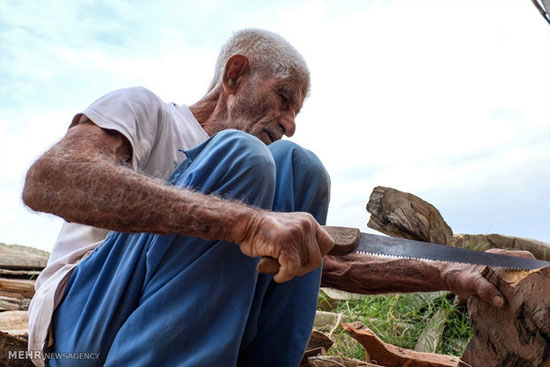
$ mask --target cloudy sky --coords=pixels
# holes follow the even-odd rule
[[[353,226],[366,230],[369,216],[364,207],[374,186],[382,185],[413,193],[436,205],[455,233],[498,233],[550,241],[550,28],[529,0],[267,1],[5,1],[0,3],[0,242],[29,245],[50,250],[62,221],[51,215],[33,213],[22,205],[20,195],[26,170],[40,154],[62,137],[73,115],[110,90],[133,86],[146,86],[167,101],[191,105],[203,95],[213,74],[217,51],[233,31],[247,27],[265,28],[284,35],[304,56],[312,72],[312,92],[297,121],[297,134],[291,139],[318,153],[331,174],[333,185],[329,224]]]

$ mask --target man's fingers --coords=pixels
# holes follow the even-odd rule
[[[297,271],[296,275],[300,276],[305,274],[315,269],[321,265],[322,259],[321,253],[315,243],[308,245],[307,263],[302,263],[302,267]]]
[[[282,283],[290,280],[293,279],[294,276],[291,275],[283,271],[282,272],[282,267],[281,267],[278,273],[274,275],[274,276],[273,280],[277,283]]]
[[[445,276],[449,289],[460,296],[467,297],[474,295],[478,296],[482,300],[491,304],[497,307],[502,307],[505,303],[504,298],[497,288],[485,278],[481,275],[479,266],[465,266],[460,269],[454,269],[448,272]]]
[[[483,277],[479,276],[476,280],[476,292],[479,297],[484,301],[492,304],[497,307],[502,307],[504,304],[504,299],[502,295],[495,286]]]
[[[334,245],[332,238],[317,222],[311,214],[298,212],[294,213],[283,213],[269,212],[264,214],[261,221],[255,222],[255,226],[250,227],[250,235],[240,244],[242,252],[250,256],[268,256],[277,260],[280,267],[274,277],[275,282],[285,282],[296,276],[301,276],[319,267],[322,263],[323,257]]]
[[[279,272],[274,277],[275,282],[282,282],[290,280],[295,276],[301,276],[319,267],[322,263],[323,257],[334,245],[333,241],[329,234],[318,225],[311,227],[304,235],[301,244],[303,251],[297,253],[289,252],[284,252],[280,254],[278,260],[281,265]]]
[[[326,230],[321,227],[322,226],[317,226],[317,229],[316,236],[320,251],[323,257],[325,255],[334,247],[335,243],[333,239]]]
[[[293,257],[289,257],[285,254],[283,254],[277,259],[281,265],[278,271],[273,278],[275,282],[280,283],[285,282],[290,280],[296,276],[295,270],[300,268],[300,263],[299,259]]]

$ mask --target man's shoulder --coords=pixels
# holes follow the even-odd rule
[[[106,96],[124,98],[135,101],[149,101],[162,102],[161,98],[156,94],[147,88],[139,86],[133,87],[118,89],[106,95]]]
[[[150,90],[144,87],[139,86],[120,89],[115,90],[101,97],[89,106],[84,112],[86,115],[90,114],[97,118],[93,112],[97,112],[101,115],[106,115],[107,113],[111,115],[116,114],[128,116],[128,113],[138,116],[144,116],[148,119],[164,114],[167,104],[156,94]]]

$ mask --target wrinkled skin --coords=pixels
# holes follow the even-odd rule
[[[276,252],[269,256],[278,259],[281,267],[273,279],[278,282],[290,281],[289,274],[302,275],[317,268],[322,261],[323,255],[329,251],[335,244],[329,234],[319,226],[315,218],[308,213],[286,213],[282,212],[260,218],[257,222],[252,224],[253,228],[245,232],[250,235],[240,242],[241,251],[248,256],[256,257],[271,252],[272,242],[280,244],[276,248]]]

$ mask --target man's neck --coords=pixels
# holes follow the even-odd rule
[[[208,134],[210,136],[221,130],[219,127],[225,124],[221,123],[227,119],[227,110],[226,97],[221,87],[210,92],[197,102],[190,106],[189,107],[192,113],[199,123]]]

